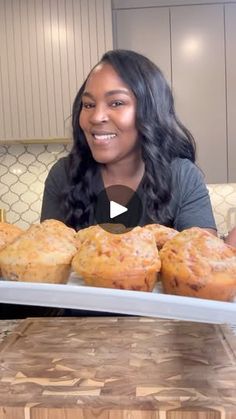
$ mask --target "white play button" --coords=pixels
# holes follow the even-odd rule
[[[142,203],[138,193],[137,193],[128,187],[123,185],[112,185],[98,192],[94,209],[95,222],[99,225],[106,231],[113,234],[121,234],[130,230],[140,224],[140,220],[142,219],[143,213]]]
[[[128,209],[122,205],[121,205],[114,201],[110,201],[110,217],[111,219],[116,217],[128,211]]]

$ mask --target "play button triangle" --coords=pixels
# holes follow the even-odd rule
[[[108,232],[114,234],[122,234],[139,225],[142,218],[143,212],[142,203],[138,193],[126,186],[122,185],[112,185],[101,190],[96,197],[95,212],[94,214],[95,222]]]
[[[110,218],[112,219],[128,211],[128,209],[122,205],[121,205],[114,201],[110,201]]]

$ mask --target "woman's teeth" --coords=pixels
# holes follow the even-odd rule
[[[116,134],[105,134],[97,135],[99,134],[94,134],[94,138],[98,140],[110,140],[114,138],[115,136],[116,138]]]

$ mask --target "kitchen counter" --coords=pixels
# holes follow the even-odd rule
[[[14,321],[0,321],[2,334],[7,334],[0,346],[0,418],[9,419],[175,419],[236,419],[236,335],[226,326],[129,316],[125,317],[49,318],[38,318]]]

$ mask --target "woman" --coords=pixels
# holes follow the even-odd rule
[[[75,98],[72,115],[73,135],[73,148],[68,156],[59,160],[51,169],[45,183],[41,220],[52,218],[60,220],[78,230],[96,223],[95,209],[98,193],[109,186],[119,184],[127,186],[138,193],[143,205],[143,214],[138,225],[156,222],[181,230],[194,226],[202,227],[216,234],[216,229],[208,193],[204,183],[202,174],[195,164],[195,143],[193,137],[176,116],[171,91],[163,75],[157,66],[145,57],[132,51],[114,50],[104,54],[101,60],[91,71]],[[46,309],[41,307],[41,312],[29,307],[24,313],[21,306],[19,314],[11,307],[11,314],[13,318],[37,315],[53,315]],[[94,312],[67,311],[63,315],[94,315]]]
[[[46,180],[43,201],[41,219],[54,218],[62,221],[78,230],[96,223],[95,210],[97,195],[104,188],[119,184],[127,186],[138,193],[143,203],[143,215],[138,225],[156,222],[181,230],[194,226],[202,227],[216,234],[216,228],[207,189],[204,183],[202,174],[195,164],[195,143],[193,137],[176,116],[172,93],[163,75],[157,66],[147,58],[133,51],[121,50],[113,50],[104,54],[101,60],[91,71],[75,98],[72,115],[73,135],[73,147],[68,157],[59,160],[52,168]]]

